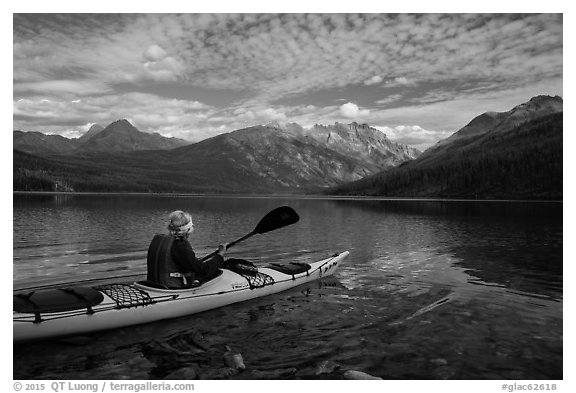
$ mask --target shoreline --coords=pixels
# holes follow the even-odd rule
[[[186,198],[203,198],[207,197],[214,198],[247,199],[288,199],[286,198],[305,200],[344,200],[367,201],[387,201],[442,202],[495,202],[550,203],[563,203],[563,200],[533,199],[475,199],[457,198],[395,197],[373,196],[332,195],[310,194],[213,194],[183,193],[155,193],[133,192],[68,192],[46,191],[13,191],[13,195],[55,195],[86,196],[94,195],[97,196],[136,196]]]

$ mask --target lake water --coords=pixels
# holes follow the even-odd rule
[[[192,365],[199,378],[264,379],[339,379],[347,369],[358,370],[386,379],[563,379],[563,244],[562,203],[483,202],[277,198],[63,195],[13,195],[13,281],[15,289],[58,283],[145,274],[147,247],[154,233],[166,233],[166,217],[176,208],[192,212],[196,229],[191,241],[198,256],[213,251],[219,243],[229,242],[253,230],[260,218],[275,207],[288,204],[300,214],[299,223],[264,235],[257,235],[230,249],[226,256],[250,259],[255,265],[286,261],[311,262],[348,249],[351,254],[332,278],[275,295],[177,319],[89,335],[14,347],[14,379],[160,379]],[[225,346],[241,353],[247,368],[243,373],[226,377],[223,360]]]

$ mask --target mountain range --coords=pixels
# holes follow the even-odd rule
[[[563,101],[561,97],[538,96],[505,112],[485,112],[471,120],[467,125],[422,153],[410,147],[392,142],[385,134],[366,124],[351,124],[316,125],[307,129],[295,123],[259,125],[229,132],[195,143],[140,132],[126,120],[119,120],[106,127],[94,126],[84,135],[76,140],[33,132],[14,131],[14,149],[13,168],[14,190],[31,190],[200,193],[321,193],[340,195],[374,195],[390,197],[415,197],[485,199],[562,199],[562,163]]]
[[[505,198],[520,199],[562,199],[562,165],[563,101],[561,97],[538,96],[505,112],[487,112],[478,116],[457,132],[428,149],[416,159],[390,170],[372,175],[358,181],[336,187],[328,192],[339,195],[371,195],[405,197],[420,197],[501,199]]]
[[[140,132],[125,120],[120,120],[103,129],[92,129],[74,145],[60,146],[50,151],[51,145],[29,142],[20,132],[14,131],[14,167],[15,189],[35,189],[39,187],[53,189],[56,183],[60,189],[83,191],[200,192],[229,193],[309,192],[314,189],[326,188],[365,177],[415,158],[422,152],[390,141],[385,134],[374,128],[356,123],[325,126],[319,124],[307,130],[293,122],[282,126],[277,123],[255,126],[215,136],[197,143],[174,147],[181,142]],[[38,141],[58,139],[34,135]]]
[[[177,138],[167,138],[157,133],[152,134],[141,132],[126,120],[122,119],[112,123],[105,128],[97,124],[92,125],[90,129],[78,139],[66,138],[59,135],[48,135],[38,132],[31,132],[13,131],[13,148],[30,154],[35,154],[43,156],[53,154],[72,154],[102,152],[127,152],[145,150],[171,149],[191,143]]]

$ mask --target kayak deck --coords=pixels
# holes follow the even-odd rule
[[[14,295],[13,332],[15,341],[24,341],[73,334],[83,333],[145,323],[188,315],[280,292],[334,273],[339,263],[350,254],[346,251],[322,260],[308,264],[270,265],[258,268],[247,266],[240,268],[223,269],[217,277],[196,287],[180,289],[169,289],[154,287],[147,282],[117,283],[91,287],[74,287],[72,293],[69,288],[34,291]],[[56,299],[66,299],[76,306],[58,305]],[[79,292],[82,296],[74,295]]]

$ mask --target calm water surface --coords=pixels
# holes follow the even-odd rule
[[[164,233],[168,213],[179,208],[193,213],[196,228],[192,242],[198,255],[212,252],[220,242],[228,242],[252,231],[262,216],[275,207],[289,204],[302,217],[297,224],[271,233],[255,236],[229,250],[227,256],[249,259],[257,264],[282,261],[313,261],[346,249],[352,253],[332,278],[275,295],[187,317],[66,339],[14,347],[14,379],[161,379],[192,364],[201,379],[225,378],[222,356],[226,345],[241,353],[248,370],[229,378],[263,378],[338,379],[350,368],[388,379],[562,379],[563,336],[562,203],[346,200],[204,197],[57,195],[14,195],[13,238],[13,277],[14,289],[67,282],[108,278],[139,279],[128,275],[145,274],[147,247],[154,233]],[[331,373],[319,374],[319,365],[328,360],[340,366]]]

